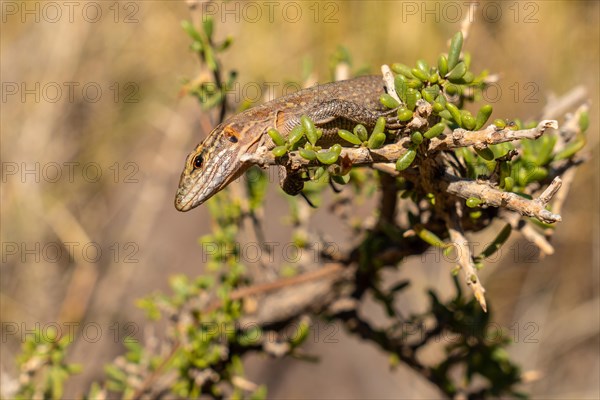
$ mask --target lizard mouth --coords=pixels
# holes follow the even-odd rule
[[[191,210],[193,207],[193,197],[189,198],[186,202],[185,198],[186,196],[178,190],[177,194],[176,195],[174,205],[175,203],[175,208],[179,211],[183,212]]]
[[[174,203],[175,207],[178,211],[185,212],[190,210],[203,203],[205,199],[199,199],[202,197],[198,195],[199,189],[197,185],[197,179],[193,182],[188,182],[184,184],[180,184],[176,194]]]
[[[178,195],[175,199],[175,208],[179,211],[184,212],[188,211],[193,208],[192,207],[192,201],[190,200],[186,202],[183,202],[183,198]]]
[[[202,173],[195,176],[182,178],[175,197],[175,208],[183,212],[188,211],[202,204],[224,188],[230,183],[242,175],[249,166],[238,166],[238,171],[230,175],[230,171],[235,170],[235,164],[219,164],[220,170],[214,169],[207,170]],[[215,172],[219,172],[218,176]]]
[[[178,211],[185,212],[190,210],[202,204],[220,190],[220,189],[226,185],[219,185],[218,182],[212,182],[207,186],[200,185],[202,179],[207,179],[202,174],[192,181],[180,186],[175,197],[175,207]]]

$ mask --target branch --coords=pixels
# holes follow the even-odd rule
[[[300,285],[306,283],[336,276],[341,274],[344,270],[344,265],[336,263],[327,265],[321,268],[304,273],[293,277],[280,279],[275,281],[239,288],[232,292],[228,297],[229,301],[239,300],[260,294],[265,294],[295,285]],[[217,300],[201,311],[207,313],[215,310],[222,306],[222,300]]]
[[[395,89],[394,76],[389,66],[385,64],[381,66],[381,70],[387,93],[401,104],[403,104],[403,102],[399,97]]]
[[[563,205],[569,192],[570,187],[574,179],[576,171],[576,166],[573,167],[566,170],[562,177],[563,183],[563,190],[559,191],[556,196],[553,205],[553,210],[558,214],[560,214]]]
[[[530,200],[511,192],[505,192],[495,188],[489,183],[485,181],[476,181],[459,177],[446,173],[439,178],[447,187],[442,187],[442,191],[464,199],[468,199],[472,197],[480,199],[486,205],[502,208],[516,212],[521,215],[526,216],[535,217],[546,223],[552,223],[559,222],[563,219],[559,214],[555,214],[545,209],[546,206],[561,186],[561,179],[557,177],[553,180],[551,184],[538,199]],[[413,181],[423,178],[421,174],[416,174],[409,170],[402,171],[402,173],[397,172],[393,164],[383,163],[375,163],[373,168],[394,176],[404,176]],[[514,224],[519,223],[516,220]]]
[[[542,135],[548,128],[558,129],[558,124],[556,120],[545,120],[540,122],[536,128],[520,130],[512,130],[507,128],[499,130],[494,124],[490,125],[485,129],[478,131],[469,131],[462,129],[456,129],[449,135],[445,135],[432,139],[428,149],[430,151],[438,151],[470,146],[483,147],[489,145],[523,139],[536,139]]]
[[[492,144],[496,144],[523,139],[535,139],[539,137],[549,128],[559,128],[556,120],[546,120],[539,123],[538,127],[530,129],[518,130],[504,129],[500,130],[494,125],[490,125],[486,129],[478,131],[469,131],[462,129],[456,129],[449,135],[445,135],[432,139],[428,147],[429,152],[455,149],[460,147],[475,146],[484,147]],[[374,163],[394,162],[405,154],[412,143],[410,137],[401,137],[397,142],[386,145],[378,149],[369,149],[365,147],[349,148],[343,148],[339,159],[351,163],[352,166],[370,165]],[[265,146],[260,146],[255,153],[248,153],[241,156],[240,161],[258,165],[264,167],[271,165],[284,165],[291,170],[295,170],[305,167],[315,167],[321,165],[316,161],[311,161],[301,157],[297,151],[288,152],[287,158],[279,158],[273,155],[269,148]]]
[[[363,339],[370,341],[376,344],[383,350],[389,353],[396,354],[400,360],[407,364],[411,368],[420,374],[445,393],[445,388],[441,387],[441,382],[433,373],[432,369],[422,364],[418,359],[415,351],[409,346],[405,345],[405,338],[401,337],[395,338],[383,330],[378,330],[366,321],[359,317],[355,308],[350,310],[344,310],[332,316],[332,318],[342,321],[347,331],[357,335]]]
[[[393,162],[405,154],[411,141],[407,136],[395,143],[389,144],[378,149],[369,149],[365,147],[351,148],[343,148],[338,159],[350,162],[353,166],[368,165],[379,162]],[[262,146],[253,154],[245,154],[241,156],[240,160],[264,167],[271,165],[284,165],[288,168],[295,170],[305,167],[315,167],[321,165],[316,161],[310,161],[300,156],[297,151],[292,151],[288,153],[287,160],[275,157],[272,153],[266,146]]]
[[[447,192],[456,196],[466,199],[473,197],[479,199],[487,205],[506,208],[525,216],[536,217],[541,221],[547,223],[553,223],[562,221],[561,216],[553,213],[545,208],[547,204],[560,187],[562,181],[557,176],[539,198],[534,200],[530,200],[511,192],[504,192],[495,188],[486,182],[459,178],[453,175],[447,173],[441,178],[448,183],[446,190]]]
[[[460,223],[461,204],[456,201],[456,209],[450,209],[446,217],[446,222],[451,241],[454,246],[457,253],[458,263],[462,270],[466,278],[466,283],[472,290],[476,299],[479,303],[483,310],[487,312],[487,308],[484,294],[485,290],[478,277],[471,252],[468,246],[468,241],[464,235],[463,229]]]
[[[589,111],[589,107],[587,104],[583,104],[572,114],[566,116],[566,121],[561,128],[559,132],[558,141],[555,146],[555,151],[558,152],[562,150],[572,139],[583,133],[579,125],[579,121],[583,113],[587,113]]]
[[[576,105],[586,100],[587,92],[584,86],[577,86],[569,91],[569,92],[557,98],[556,96],[549,97],[548,103],[547,103],[542,112],[541,119],[546,119],[563,114]]]

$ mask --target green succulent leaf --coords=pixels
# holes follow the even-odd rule
[[[297,125],[297,126],[293,128],[290,132],[288,136],[288,141],[290,145],[293,145],[297,143],[303,138],[305,134],[304,129],[302,125]]]
[[[413,78],[411,70],[411,68],[404,64],[400,63],[395,63],[391,65],[391,70],[397,74],[401,74],[411,79]]]
[[[282,146],[277,146],[274,148],[273,148],[272,152],[275,157],[281,157],[287,153],[288,149],[287,145],[280,145]]]
[[[363,141],[353,133],[346,130],[340,129],[338,132],[339,137],[346,141],[355,145],[360,145]]]
[[[452,118],[457,125],[462,126],[462,120],[461,116],[460,111],[457,106],[453,104],[448,102],[446,105],[446,108],[449,112]]]
[[[446,75],[447,79],[454,83],[459,82],[460,79],[464,76],[467,71],[467,68],[464,62],[460,62]]]
[[[388,108],[393,109],[394,109],[400,106],[400,103],[390,95],[386,93],[385,93],[381,95],[379,99],[381,104]]]
[[[383,133],[373,133],[369,138],[367,143],[367,147],[370,149],[377,149],[382,147],[386,139],[386,135]]]
[[[512,228],[510,224],[506,224],[504,228],[500,231],[496,237],[481,253],[477,258],[481,260],[489,257],[493,255],[507,240],[509,238],[512,231]]]
[[[490,161],[494,160],[495,157],[493,152],[489,147],[485,147],[483,148],[475,148],[476,153],[485,160]]]
[[[272,128],[267,132],[275,144],[277,146],[281,146],[285,145],[286,141],[282,135],[276,130],[276,129]]]
[[[416,131],[411,134],[411,141],[416,145],[420,145],[423,141],[423,136],[421,132]]]
[[[457,32],[454,36],[451,41],[450,48],[448,56],[448,71],[452,71],[458,63],[460,56],[461,51],[463,42],[463,37],[462,32]]]
[[[379,117],[376,122],[376,124],[373,130],[372,135],[379,133],[383,133],[385,129],[386,124],[386,120],[385,117]]]
[[[414,76],[422,82],[428,82],[429,78],[429,74],[420,69],[416,68],[413,68],[411,71],[412,75]]]
[[[396,170],[398,171],[402,171],[406,169],[411,165],[414,160],[416,156],[416,150],[411,148],[397,160],[396,165]]]
[[[409,110],[414,110],[417,102],[421,97],[421,95],[419,91],[413,88],[409,88],[407,91],[406,101],[406,105]]]
[[[413,113],[412,111],[405,108],[399,108],[397,114],[399,121],[404,122],[411,120],[413,117]]]
[[[587,130],[589,126],[589,113],[586,111],[582,111],[584,112],[581,112],[578,123],[579,125],[579,127],[582,133],[586,131],[588,131]]]
[[[435,125],[425,132],[423,136],[427,139],[431,139],[436,137],[440,135],[444,130],[446,125],[445,124],[440,122],[441,123],[439,123]]]
[[[313,121],[305,115],[301,115],[301,121],[302,127],[303,127],[306,134],[306,136],[308,140],[311,144],[315,145],[318,140],[318,133]]]
[[[299,151],[300,156],[306,159],[311,161],[316,159],[317,158],[317,154],[315,151],[308,149],[304,148],[300,148]]]
[[[368,138],[368,132],[365,126],[361,124],[357,124],[352,132],[358,137],[361,142],[365,142]]]
[[[329,165],[334,163],[338,160],[339,156],[339,154],[333,151],[323,151],[325,152],[320,152],[316,153],[316,156],[319,162],[323,164]]]
[[[491,115],[493,110],[492,106],[488,104],[482,106],[478,112],[476,117],[474,130],[478,130],[481,129],[487,121]]]
[[[445,76],[448,72],[448,60],[446,56],[442,55],[440,55],[438,59],[438,69],[439,73],[441,76]]]
[[[416,65],[417,63],[417,67],[419,70],[428,74],[430,69],[428,63],[423,59],[418,59]]]
[[[586,143],[585,139],[582,137],[580,137],[570,143],[566,146],[559,152],[558,152],[554,158],[554,160],[559,160],[568,159],[572,157],[584,147]]]
[[[482,200],[478,198],[474,197],[471,197],[467,199],[466,202],[467,207],[471,208],[475,208],[479,206],[482,202]]]
[[[400,98],[403,102],[406,102],[406,97],[408,86],[406,77],[403,75],[396,75],[394,79],[394,84],[396,92]]]
[[[506,126],[506,121],[502,119],[496,119],[493,121],[493,125],[500,129],[504,129]]]

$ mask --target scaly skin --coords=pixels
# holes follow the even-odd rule
[[[371,129],[380,115],[388,116],[390,112],[379,103],[379,96],[385,92],[382,76],[364,76],[344,81],[334,82],[305,89],[252,108],[230,118],[216,127],[203,142],[198,145],[187,157],[175,199],[175,207],[180,211],[187,211],[203,203],[245,172],[252,164],[240,162],[241,155],[255,152],[261,145],[271,149],[275,146],[267,132],[269,128],[276,128],[283,136],[287,136],[292,129],[299,124],[302,115],[306,115],[314,121],[317,127],[323,129],[323,135],[317,144],[326,148],[336,143],[350,146],[336,134],[339,129],[351,129],[359,123]],[[288,194],[297,194],[303,186],[288,179],[282,166],[283,173],[281,185]]]

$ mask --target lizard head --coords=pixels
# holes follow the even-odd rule
[[[249,166],[239,161],[239,156],[246,151],[241,145],[239,130],[231,124],[221,124],[211,131],[209,136],[188,155],[181,176],[175,199],[175,207],[180,211],[188,211],[200,205],[217,193],[242,174]]]

